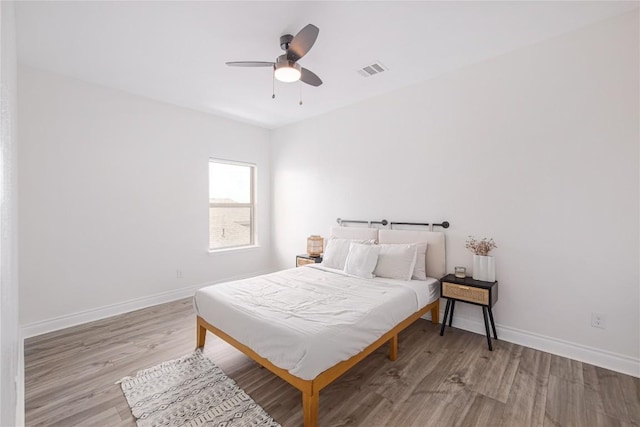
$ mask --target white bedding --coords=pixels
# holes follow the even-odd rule
[[[423,281],[402,281],[382,278],[364,279],[348,276],[341,271],[326,268],[319,265],[311,265],[257,277],[210,286],[197,291],[194,300],[198,314],[209,323],[231,336],[277,366],[302,379],[309,380],[338,363],[358,353],[410,315],[439,297],[438,281],[434,279]]]

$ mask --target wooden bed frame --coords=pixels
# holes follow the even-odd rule
[[[419,310],[397,325],[362,351],[349,359],[341,362],[321,373],[312,380],[304,380],[291,374],[287,371],[278,367],[249,348],[209,323],[201,317],[197,315],[197,347],[204,347],[207,330],[229,343],[252,359],[302,392],[302,399],[304,419],[304,427],[317,427],[318,423],[319,397],[319,391],[328,385],[370,354],[387,342],[391,343],[389,359],[393,361],[397,359],[398,349],[398,334],[430,310],[433,323],[439,324],[439,299]]]

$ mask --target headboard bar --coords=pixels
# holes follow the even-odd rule
[[[345,223],[352,223],[373,224],[380,224],[384,226],[388,225],[388,221],[384,219],[380,221],[376,221],[356,220],[345,220],[340,218],[336,218],[338,219],[336,220],[339,225],[341,225]]]
[[[409,225],[428,226],[434,227],[438,226],[444,228],[449,228],[450,224],[448,221],[444,221],[441,223],[424,223],[402,222],[390,222],[390,226],[392,229],[393,225]]]
[[[427,226],[431,228],[436,227],[449,228],[450,224],[448,221],[444,221],[441,223],[427,223],[405,222],[389,222],[384,219],[380,221],[353,220],[345,220],[337,217],[337,222],[340,226],[346,223],[353,223],[368,224],[369,226],[372,224],[380,224],[384,226],[389,225],[391,229],[395,225],[406,225]]]

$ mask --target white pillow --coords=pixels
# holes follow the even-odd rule
[[[323,254],[323,258],[322,265],[326,266],[326,267],[344,270],[346,260],[349,252],[350,242],[361,243],[373,243],[369,240],[357,240],[337,238],[331,238],[328,242]]]
[[[345,264],[344,270],[346,274],[369,279],[374,277],[373,272],[376,267],[380,250],[380,246],[376,245],[364,244],[352,242],[350,243],[349,252]]]
[[[378,262],[375,268],[374,273],[376,276],[407,281],[411,279],[416,265],[417,255],[417,244],[381,244],[379,253]]]
[[[426,271],[426,254],[428,247],[427,242],[419,242],[414,244],[417,250],[417,254],[416,261],[412,276],[412,280],[427,280]]]

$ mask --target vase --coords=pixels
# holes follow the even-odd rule
[[[474,255],[473,264],[473,279],[482,281],[493,282],[495,281],[495,265],[494,258],[491,256]]]

